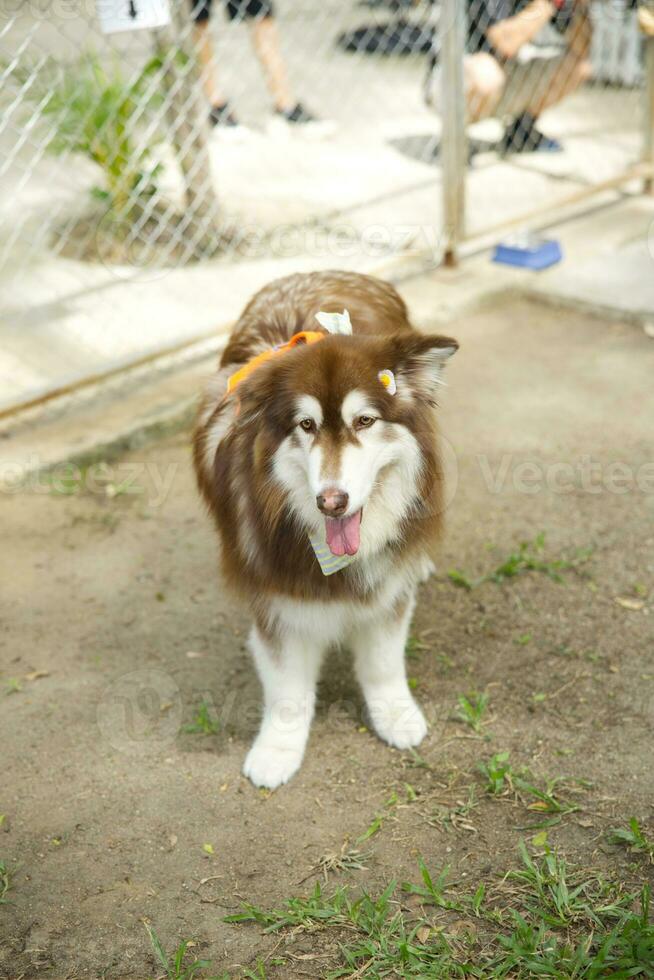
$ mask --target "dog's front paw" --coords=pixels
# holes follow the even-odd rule
[[[302,762],[303,752],[292,748],[282,748],[257,739],[247,755],[243,768],[243,773],[256,786],[270,789],[274,789],[288,781],[298,770]]]
[[[419,745],[427,734],[428,728],[426,720],[421,710],[413,699],[406,699],[399,701],[378,701],[368,705],[373,727],[380,738],[391,746],[400,749],[405,749]]]

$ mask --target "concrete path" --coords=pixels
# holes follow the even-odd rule
[[[88,193],[100,176],[92,164],[75,155],[56,159],[41,152],[38,127],[17,141],[15,125],[0,132],[0,157],[4,158],[0,187],[0,410],[152,353],[225,328],[255,289],[273,277],[298,269],[335,266],[374,270],[408,249],[440,258],[442,229],[440,170],[430,158],[439,134],[439,118],[422,103],[423,58],[367,58],[348,55],[334,46],[335,35],[372,15],[355,7],[327,12],[312,0],[301,8],[280,10],[280,30],[292,80],[300,96],[337,127],[329,141],[286,139],[268,134],[269,103],[244,27],[228,29],[220,17],[212,21],[221,79],[251,135],[240,142],[217,137],[211,140],[212,169],[217,192],[230,220],[266,242],[227,258],[181,269],[108,266],[54,253],[51,246],[52,230],[69,226],[90,207]],[[596,86],[589,87],[546,115],[546,128],[566,141],[564,154],[501,160],[491,152],[476,159],[468,175],[468,231],[473,234],[622,171],[639,156],[640,92],[636,90]],[[22,10],[0,41],[0,57],[26,45],[25,62],[36,52],[64,61],[76,57],[95,28],[75,19],[52,23]],[[142,64],[150,43],[147,34],[116,35],[110,42],[128,68]],[[164,144],[155,151],[164,166],[161,181],[172,201],[180,197],[180,178],[169,147]],[[471,134],[497,135],[497,124],[485,123]]]

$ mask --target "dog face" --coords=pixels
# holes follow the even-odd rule
[[[444,363],[458,347],[456,341],[444,337],[402,334],[390,338],[330,337],[318,343],[283,355],[253,375],[243,402],[244,423],[257,429],[256,439],[269,460],[271,477],[283,491],[295,522],[313,534],[324,532],[326,543],[335,556],[371,553],[399,533],[403,521],[415,505],[436,450],[433,411]]]

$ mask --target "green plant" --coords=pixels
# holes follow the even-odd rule
[[[509,752],[503,752],[494,754],[488,762],[483,762],[479,763],[479,769],[486,778],[486,788],[487,792],[493,795],[498,795],[502,793],[506,787],[510,786],[513,773],[509,761]]]
[[[410,634],[406,642],[405,653],[407,659],[418,659],[422,652],[429,649],[428,643],[427,645],[414,634]]]
[[[95,195],[107,200],[109,204],[122,214],[127,214],[136,201],[153,193],[160,167],[151,163],[152,131],[146,140],[138,130],[153,107],[162,103],[156,79],[161,70],[161,58],[153,57],[142,69],[133,81],[126,79],[116,63],[109,69],[102,64],[97,56],[90,54],[71,64],[60,66],[52,78],[45,73],[47,88],[42,107],[43,116],[51,122],[47,149],[57,155],[75,152],[83,154],[99,166],[103,172],[105,187],[94,189]]]
[[[357,977],[379,980],[389,977],[442,979],[461,978],[528,980],[538,976],[550,980],[615,980],[654,976],[654,927],[650,921],[650,890],[645,886],[639,896],[624,891],[620,885],[603,880],[599,875],[568,868],[565,862],[548,850],[543,858],[532,859],[523,842],[520,847],[521,867],[508,873],[495,903],[489,902],[484,885],[450,899],[446,884],[447,869],[434,878],[421,858],[419,864],[421,883],[403,883],[402,893],[418,896],[425,905],[437,906],[436,919],[417,916],[396,899],[396,883],[392,880],[377,899],[365,891],[355,900],[344,887],[326,896],[318,885],[308,897],[288,899],[280,908],[266,911],[249,904],[224,920],[231,923],[255,923],[271,934],[290,928],[294,933],[330,930],[337,941],[323,944],[332,950],[333,969],[323,966],[321,976],[326,978]],[[459,913],[457,930],[453,930],[451,912]],[[263,974],[252,971],[245,976],[259,977]],[[459,916],[473,914],[474,922]]]
[[[473,692],[466,695],[460,695],[457,700],[458,708],[454,716],[455,719],[470,726],[477,733],[481,732],[484,716],[488,707],[489,699],[486,693],[477,693]]]
[[[459,800],[453,807],[445,804],[439,804],[427,821],[431,826],[437,826],[449,831],[455,831],[462,829],[474,832],[476,829],[470,820],[471,813],[478,805],[474,787],[470,786],[467,801]]]
[[[524,796],[533,798],[526,806],[531,811],[548,815],[564,816],[580,809],[578,805],[562,798],[557,791],[557,787],[565,781],[561,777],[556,777],[546,780],[545,789],[540,789],[531,782],[527,781],[523,776],[528,772],[524,769],[522,775],[513,775],[512,780],[513,787]]]
[[[166,980],[194,980],[201,972],[211,967],[211,961],[203,959],[194,958],[192,962],[184,965],[191,940],[182,940],[170,958],[166,953],[154,929],[148,924],[144,923],[156,958],[165,972]],[[228,974],[224,973],[219,976],[207,977],[206,980],[229,980]]]
[[[507,878],[521,883],[526,900],[525,906],[528,911],[535,913],[549,926],[565,928],[582,919],[599,926],[603,918],[619,915],[623,904],[618,893],[597,875],[583,876],[577,873],[570,873],[566,862],[546,846],[544,855],[539,859],[532,858],[522,840],[519,846],[523,864],[521,869],[508,872]]]
[[[418,864],[423,884],[413,884],[405,881],[402,885],[402,890],[407,893],[420,896],[426,902],[442,908],[458,908],[457,904],[446,898],[446,883],[450,869],[447,865],[434,881],[422,857],[420,858]]]
[[[9,869],[7,863],[3,860],[0,859],[0,905],[8,902],[6,896],[9,890],[11,881]]]
[[[303,881],[315,874],[322,874],[326,881],[329,872],[339,872],[355,870],[367,871],[365,862],[369,859],[372,853],[371,851],[362,852],[355,848],[349,846],[346,839],[339,853],[330,852],[322,856],[305,877]]]
[[[533,571],[543,573],[559,584],[564,582],[561,572],[576,569],[588,559],[591,553],[590,549],[578,550],[572,558],[545,560],[543,554],[545,543],[545,533],[541,532],[530,542],[520,542],[517,551],[513,552],[493,570],[475,579],[456,569],[448,571],[448,578],[457,586],[471,590],[486,582],[502,583],[523,573]]]
[[[210,713],[210,706],[204,701],[199,704],[195,715],[193,721],[182,726],[182,732],[186,734],[194,734],[213,735],[218,733],[220,729],[220,722],[211,718]]]
[[[650,840],[643,832],[637,819],[632,817],[629,823],[629,828],[617,828],[612,830],[609,835],[609,840],[613,843],[619,843],[627,846],[630,850],[646,854],[650,861],[654,864],[654,841]]]

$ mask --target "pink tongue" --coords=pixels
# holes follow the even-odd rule
[[[360,547],[360,535],[361,509],[351,516],[343,518],[325,518],[327,544],[334,556],[351,555],[355,555]]]

